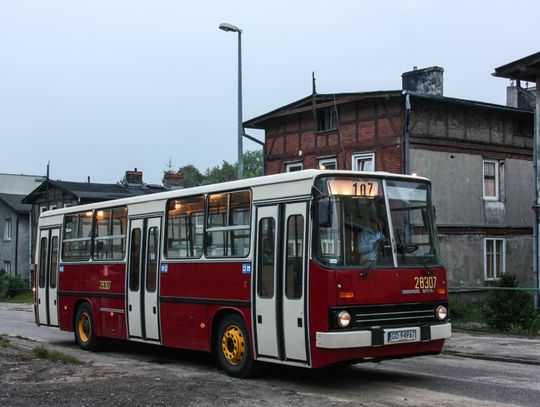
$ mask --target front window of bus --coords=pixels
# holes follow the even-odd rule
[[[386,180],[386,188],[392,221],[398,266],[411,265],[435,265],[439,263],[437,256],[437,242],[429,191],[429,185],[425,183],[406,181]]]
[[[358,267],[364,268],[381,267],[392,267],[397,260],[397,266],[410,265],[427,265],[438,264],[435,244],[436,240],[429,200],[429,187],[427,183],[403,181],[384,180],[375,178],[349,178],[323,177],[318,179],[314,189],[315,193],[315,234],[314,253],[320,262],[329,266]]]

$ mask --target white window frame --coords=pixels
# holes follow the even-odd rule
[[[4,261],[3,267],[2,267],[6,272],[7,274],[11,274],[11,261]]]
[[[502,238],[483,238],[483,246],[484,280],[487,281],[494,281],[499,280],[501,276],[505,273],[506,269],[506,239]],[[487,273],[488,271],[488,242],[492,242],[493,246],[493,254],[492,258],[493,264],[493,277],[488,277]],[[498,266],[496,260],[497,256],[495,255],[497,252],[497,242],[502,242],[500,256],[502,256],[502,269],[500,270],[497,269]]]
[[[45,205],[41,205],[39,208],[39,212],[40,214],[48,210],[47,206]]]
[[[13,225],[12,220],[11,218],[7,218],[5,219],[4,230],[4,241],[10,241],[12,240],[13,232]]]
[[[352,155],[352,167],[351,167],[353,171],[368,171],[363,169],[359,169],[358,163],[361,162],[365,163],[371,161],[372,165],[372,170],[369,171],[375,171],[375,155],[374,151],[369,153],[357,153]]]
[[[487,160],[483,160],[482,167],[482,178],[483,200],[498,201],[500,196],[499,190],[500,190],[499,184],[500,180],[500,168],[499,161],[486,159]],[[493,164],[495,168],[495,196],[486,195],[486,183],[485,185],[486,178],[486,174],[485,170],[486,164]]]
[[[295,161],[297,162],[293,162],[285,163],[285,172],[292,172],[299,171],[303,170],[303,163],[300,161]]]
[[[337,164],[337,158],[334,156],[330,157],[318,158],[318,168],[320,169],[329,169],[327,168],[328,164],[329,164],[335,168],[329,168],[332,169],[338,169]]]

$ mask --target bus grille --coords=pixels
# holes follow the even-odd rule
[[[441,321],[436,318],[435,311],[439,305],[448,305],[443,302],[429,302],[427,303],[408,303],[396,304],[370,305],[340,308],[331,313],[331,322],[330,326],[333,328],[339,328],[336,323],[335,315],[341,310],[345,309],[351,314],[351,324],[349,329],[368,329],[378,327],[407,326],[416,326],[433,323],[440,323]]]

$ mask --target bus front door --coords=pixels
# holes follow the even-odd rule
[[[158,294],[160,255],[160,237],[161,217],[131,220],[127,281],[128,291],[127,301],[129,337],[153,341],[160,341]]]
[[[58,279],[59,241],[60,229],[56,228],[40,231],[40,236],[38,252],[39,253],[37,269],[38,273],[37,277],[37,295],[38,321],[40,325],[58,326],[58,300],[57,295]]]
[[[307,363],[308,359],[306,325],[307,321],[305,305],[306,291],[306,265],[307,251],[306,236],[307,202],[283,204],[257,207],[257,236],[255,262],[255,311],[254,320],[256,339],[256,352],[258,356],[303,363]]]

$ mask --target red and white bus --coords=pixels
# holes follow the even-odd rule
[[[241,378],[249,375],[258,361],[315,368],[343,362],[348,363],[439,353],[452,330],[448,315],[446,271],[440,262],[429,181],[423,178],[384,173],[306,170],[49,211],[40,215],[36,256],[35,315],[37,324],[73,332],[81,349],[96,350],[106,337],[216,353],[219,365],[227,373]]]

